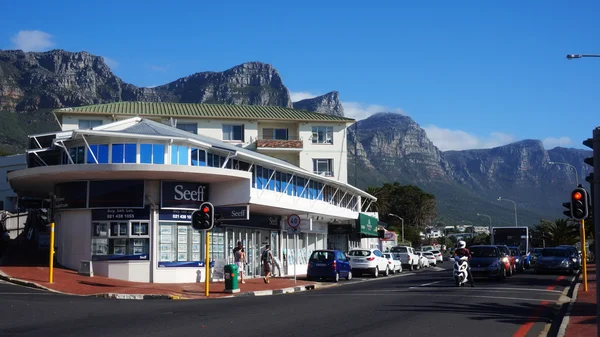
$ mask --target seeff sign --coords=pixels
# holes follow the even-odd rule
[[[208,185],[203,183],[168,181],[161,181],[161,209],[197,210],[204,201],[208,201]]]
[[[215,213],[218,213],[220,216],[220,221],[227,220],[249,220],[249,209],[248,204],[244,206],[215,206]]]

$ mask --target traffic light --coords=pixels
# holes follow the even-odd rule
[[[385,230],[383,229],[379,229],[378,232],[378,238],[380,239],[384,239],[385,237]]]
[[[569,218],[573,218],[571,210],[571,202],[566,202],[562,204],[567,210],[562,212],[564,213],[563,214]]]
[[[208,202],[203,202],[200,206],[199,210],[194,211],[192,214],[192,227],[196,230],[209,230],[213,228],[214,222],[214,208],[212,204]]]
[[[578,187],[572,191],[571,196],[571,211],[572,217],[576,220],[583,220],[588,217],[588,213],[589,203],[587,191],[582,187]]]

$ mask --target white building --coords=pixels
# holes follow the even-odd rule
[[[10,184],[19,196],[45,198],[54,193],[59,206],[55,216],[57,257],[59,264],[76,270],[82,261],[93,260],[95,274],[113,278],[145,282],[196,282],[204,280],[204,237],[190,228],[190,214],[204,201],[210,201],[226,219],[213,229],[210,245],[216,273],[222,272],[223,265],[232,261],[231,251],[239,240],[244,242],[249,260],[247,276],[261,276],[259,255],[266,244],[270,244],[283,274],[290,274],[295,263],[300,274],[305,274],[308,258],[313,250],[327,248],[331,242],[343,251],[360,244],[364,237],[376,237],[377,219],[362,213],[376,198],[346,183],[346,126],[353,120],[284,108],[223,106],[162,103],[117,103],[56,112],[64,127],[62,132],[31,136],[33,146],[27,152],[27,168],[8,173]],[[286,218],[295,213],[303,219],[297,237],[299,250],[296,257]],[[168,114],[189,116],[184,120],[178,117],[176,129],[160,122],[169,122]],[[319,159],[329,160],[336,165],[321,165]],[[135,117],[123,119],[127,115],[145,115],[149,118]],[[274,130],[272,136],[264,136],[268,129]]]

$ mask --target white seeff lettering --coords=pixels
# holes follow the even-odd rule
[[[176,185],[174,189],[174,199],[180,201],[180,200],[193,201],[204,201],[204,194],[205,186],[199,185],[197,190],[184,190],[183,185]]]
[[[237,212],[234,210],[231,211],[231,215],[233,218],[244,217],[245,219],[246,215],[246,209],[238,211]]]

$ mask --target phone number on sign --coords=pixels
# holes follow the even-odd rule
[[[131,219],[135,218],[135,214],[107,214],[107,219]]]

